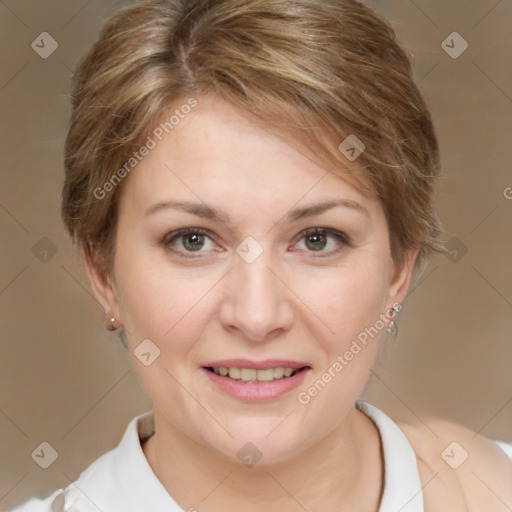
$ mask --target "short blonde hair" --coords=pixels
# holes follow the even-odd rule
[[[65,179],[62,191],[62,218],[73,240],[90,256],[99,270],[110,275],[113,263],[118,201],[127,177],[98,199],[98,192],[131,157],[166,111],[188,98],[213,92],[255,120],[287,135],[299,149],[361,189],[374,192],[380,200],[388,222],[391,252],[395,264],[401,265],[408,250],[418,249],[417,267],[434,251],[443,252],[440,240],[442,230],[434,208],[435,181],[440,171],[438,144],[429,111],[413,79],[410,61],[398,44],[392,27],[382,18],[357,0],[146,0],[121,10],[105,23],[97,40],[77,66],[72,86],[72,115],[65,147]],[[339,147],[348,136],[357,137],[366,148],[353,162]]]

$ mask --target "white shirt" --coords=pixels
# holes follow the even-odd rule
[[[166,490],[153,472],[144,454],[141,443],[154,433],[154,419],[151,411],[131,419],[119,446],[101,456],[82,472],[77,480],[64,489],[57,490],[45,499],[32,498],[11,512],[183,512]],[[355,406],[373,420],[379,431],[383,448],[384,466],[384,489],[379,512],[424,512],[422,487],[419,476],[416,457],[412,447],[399,427],[383,412],[374,406],[359,400]],[[496,442],[508,455],[512,460],[512,443]],[[189,511],[194,511],[192,503]]]

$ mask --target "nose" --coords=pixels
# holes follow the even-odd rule
[[[293,294],[285,284],[286,278],[269,256],[270,251],[265,250],[255,261],[249,263],[236,254],[233,269],[227,276],[223,299],[220,309],[220,319],[224,328],[250,341],[257,342],[263,342],[282,334],[291,328],[294,318],[292,303]]]

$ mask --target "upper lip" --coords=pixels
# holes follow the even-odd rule
[[[252,361],[247,359],[239,358],[237,359],[233,359],[214,361],[204,364],[203,367],[220,368],[220,367],[233,368],[262,369],[276,368],[281,367],[286,368],[299,369],[305,367],[310,367],[307,363],[281,359],[269,359],[261,361]]]

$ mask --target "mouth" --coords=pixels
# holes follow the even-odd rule
[[[272,382],[270,381],[285,379],[291,377],[297,373],[309,368],[309,366],[306,366],[296,369],[289,367],[278,367],[263,369],[232,367],[205,367],[205,369],[218,375],[224,377],[234,380],[250,383],[259,382]]]
[[[298,386],[311,368],[308,364],[291,361],[277,360],[257,362],[245,360],[230,360],[208,363],[201,367],[211,382],[225,392],[240,399],[254,401],[267,400],[279,397]]]

